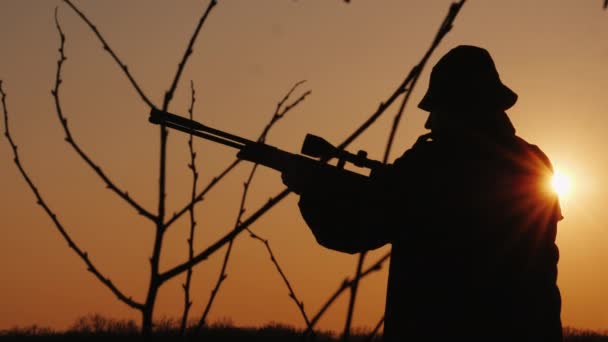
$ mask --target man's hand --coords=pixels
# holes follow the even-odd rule
[[[284,184],[292,191],[297,194],[300,194],[307,189],[310,189],[315,186],[315,181],[319,181],[317,176],[318,170],[315,168],[302,164],[300,165],[294,165],[287,168],[283,171],[281,176]]]
[[[284,184],[292,191],[299,194],[306,189],[315,186],[315,184],[324,178],[321,175],[322,171],[314,160],[305,158],[301,159],[297,156],[285,153],[270,146],[259,144],[254,144],[243,147],[237,154],[237,158],[261,164],[282,172],[282,179]]]

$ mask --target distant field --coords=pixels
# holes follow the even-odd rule
[[[236,341],[267,341],[272,342],[287,341],[296,341],[335,342],[340,341],[339,335],[329,332],[316,332],[314,338],[305,338],[302,331],[285,325],[277,324],[271,324],[261,327],[236,327],[229,323],[215,323],[203,329],[195,337],[190,329],[185,337],[179,336],[178,324],[173,320],[162,320],[156,324],[154,340],[181,341]],[[5,341],[9,340],[26,341],[63,341],[67,340],[106,341],[121,339],[126,337],[131,341],[145,339],[139,335],[139,329],[135,321],[115,320],[105,318],[99,315],[90,315],[78,319],[67,331],[55,331],[51,329],[34,325],[27,327],[16,327],[0,331],[0,340]],[[565,342],[608,342],[608,331],[600,332],[588,330],[564,328]],[[372,335],[367,331],[355,331],[351,338],[352,342],[375,341],[382,341],[381,337]]]

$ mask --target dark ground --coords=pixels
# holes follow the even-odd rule
[[[0,341],[116,341],[120,340],[137,341],[149,340],[170,341],[224,341],[237,342],[241,341],[298,342],[312,341],[317,342],[340,342],[340,337],[328,332],[317,332],[314,339],[307,339],[303,337],[303,332],[292,327],[279,324],[270,324],[266,326],[257,328],[235,327],[230,322],[224,323],[217,323],[205,328],[197,335],[190,334],[185,337],[179,336],[176,322],[171,320],[164,320],[157,323],[154,335],[146,338],[140,337],[137,325],[134,321],[122,321],[107,319],[98,315],[89,315],[79,319],[66,331],[58,332],[51,329],[37,326],[23,327],[18,327],[0,331]],[[587,330],[564,328],[565,342],[608,342],[608,332],[596,332]],[[372,337],[368,331],[360,331],[353,334],[351,342],[373,341],[381,341],[380,337]]]

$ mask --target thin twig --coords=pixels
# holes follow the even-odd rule
[[[91,29],[98,38],[103,45],[103,49],[108,52],[123,71],[139,95],[142,100],[151,108],[156,108],[154,104],[149,99],[145,94],[134,78],[131,74],[126,64],[122,62],[116,54],[110,47],[96,27],[70,0],[64,0],[77,14]]]
[[[109,278],[104,277],[101,273],[95,266],[90,259],[87,252],[80,249],[70,236],[55,214],[46,203],[35,185],[24,169],[19,158],[17,145],[14,142],[10,134],[8,120],[8,111],[6,101],[6,94],[2,87],[2,82],[0,79],[0,93],[2,96],[2,103],[4,116],[5,130],[5,135],[13,151],[14,161],[23,177],[34,194],[37,200],[37,204],[41,206],[46,213],[51,219],[57,229],[69,246],[85,263],[88,271],[92,273],[95,277],[115,294],[117,298],[129,306],[141,310],[143,305],[133,300],[132,297],[124,295],[113,283]]]
[[[278,104],[274,113],[267,125],[264,128],[257,140],[259,142],[264,142],[271,128],[291,110],[306,98],[311,92],[307,91],[301,95],[292,103],[284,107],[283,106],[293,92],[299,85],[305,82],[300,81],[295,84]],[[213,304],[217,294],[222,284],[227,277],[226,270],[234,242],[233,238],[228,244],[221,269],[218,278],[205,308],[197,326],[196,333],[206,324],[207,317]],[[242,223],[243,214],[246,212],[245,205],[250,186],[257,169],[258,164],[254,164],[247,179],[244,184],[243,192],[241,198],[239,208],[233,230],[237,229]],[[279,267],[279,271],[283,276],[282,272]]]
[[[380,103],[376,111],[372,114],[350,135],[337,147],[340,149],[344,149],[347,147],[381,117],[385,112],[400,95],[407,91],[407,86],[411,81],[411,80],[416,73],[416,67],[414,67],[407,76],[404,80],[397,88],[389,97],[388,99]]]
[[[190,201],[187,205],[177,212],[174,213],[171,218],[165,223],[164,228],[166,230],[181,217],[187,212],[193,208],[197,203],[203,201],[208,192],[210,191],[226,176],[243,160],[240,159],[236,159],[209,182],[201,192],[196,195],[194,199]]]
[[[305,322],[308,329],[312,329],[311,323],[305,311],[303,301],[299,300],[292,286],[279,264],[270,246],[268,239],[265,239],[254,233],[247,227],[247,230],[252,238],[258,240],[264,244],[269,254],[272,261],[283,280],[289,291],[289,297],[294,301],[298,308]]]
[[[312,333],[312,329],[330,306],[332,305],[343,292],[351,287],[355,279],[346,278],[341,284],[338,288],[330,297],[317,313],[311,320],[311,327],[305,331],[305,334],[309,334]],[[362,272],[359,278],[359,280],[363,279],[369,275],[373,273],[381,270],[382,266],[390,257],[391,253],[389,251],[381,257],[373,264]]]
[[[196,327],[194,334],[198,334],[207,322],[207,317],[214,302],[217,294],[220,288],[224,281],[227,277],[226,271],[228,263],[231,253],[234,241],[234,238],[228,242],[227,248],[219,274],[218,278],[213,289],[212,289],[210,297],[207,303]]]
[[[166,229],[198,203],[204,200],[204,196],[228,174],[243,160],[240,159],[236,159],[228,166],[208,183],[206,187],[191,201],[180,210],[174,213],[171,219],[168,220],[165,225],[165,229]],[[298,86],[305,82],[305,79],[296,83],[278,104],[275,113],[260,135],[257,140],[259,142],[264,142],[269,130],[275,122],[281,118],[294,107],[306,98],[312,92],[309,90],[302,94],[297,100],[280,110],[284,103]]]
[[[197,335],[206,323],[208,315],[220,288],[227,276],[226,272],[234,243],[234,239],[228,243],[227,248],[219,274],[218,278],[214,287],[211,292],[210,297],[204,309],[195,331]],[[241,223],[242,216],[245,211],[244,205],[248,193],[249,185],[253,177],[255,170],[255,164],[254,168],[251,172],[247,180],[244,184],[244,188],[235,224],[237,228]]]
[[[357,297],[358,291],[358,287],[361,276],[362,269],[366,254],[365,250],[364,252],[359,253],[357,265],[354,278],[349,287],[350,289],[350,293],[349,302],[347,310],[347,316],[345,322],[345,326],[342,337],[343,341],[348,341],[350,337],[350,332],[354,310],[355,302]]]
[[[378,333],[380,329],[384,323],[384,319],[385,317],[384,314],[374,328],[367,337],[365,341],[372,342]]]
[[[94,171],[104,182],[107,188],[115,193],[133,207],[141,215],[153,221],[157,220],[155,216],[131,198],[128,192],[120,190],[109,178],[98,165],[94,163],[90,157],[81,149],[74,139],[68,125],[68,121],[64,114],[60,101],[60,97],[59,93],[62,82],[61,75],[63,64],[67,58],[64,52],[65,36],[59,23],[56,9],[55,14],[55,19],[56,27],[60,36],[60,44],[59,51],[60,55],[57,66],[54,89],[51,92],[54,99],[57,115],[65,134],[65,140],[76,152]]]
[[[465,0],[461,0],[460,2],[451,4],[448,13],[444,19],[431,45],[419,63],[415,68],[416,72],[413,77],[397,113],[394,118],[382,162],[387,163],[389,158],[393,142],[403,114],[406,104],[407,104],[415,86],[428,60],[447,33],[449,33],[453,26],[453,23]]]
[[[265,127],[260,135],[257,140],[259,142],[265,142],[267,136],[270,130],[278,120],[280,120],[287,113],[305,99],[311,92],[310,90],[306,91],[300,96],[292,103],[286,106],[281,110],[281,109],[285,103],[296,89],[302,84],[307,81],[303,80],[302,81],[296,82],[283,98],[278,103],[275,111],[271,119]]]
[[[172,83],[169,89],[165,94],[164,102],[163,107],[163,111],[166,111],[171,100],[173,96],[178,84],[182,73],[189,58],[193,51],[193,47],[196,40],[201,29],[213,7],[217,4],[217,0],[211,0],[203,15],[201,17],[192,35],[186,50],[183,56],[181,61],[178,65],[178,69],[176,73]]]
[[[183,284],[184,294],[184,309],[180,329],[180,334],[184,335],[186,328],[189,311],[192,305],[192,301],[190,299],[190,290],[192,274],[192,267],[187,270],[185,283]],[[192,173],[192,184],[191,199],[194,200],[197,190],[198,173],[195,162],[196,154],[193,144],[193,136],[191,133],[189,136],[188,144],[190,155],[190,162],[188,166]],[[187,239],[188,247],[188,258],[191,259],[194,255],[194,235],[196,223],[195,219],[194,208],[189,209],[190,227],[189,238]],[[191,80],[191,102],[189,110],[189,118],[193,121],[193,111],[196,98],[195,95],[196,94],[193,82]]]
[[[445,36],[451,29],[454,21],[459,11],[465,0],[462,0],[458,3],[452,3],[447,14],[438,31],[431,45],[419,63],[413,69],[411,73],[412,77],[410,81],[406,86],[405,95],[398,111],[394,118],[392,126],[389,135],[383,159],[383,163],[387,164],[397,130],[402,118],[405,107],[416,84],[428,60],[439,44]],[[345,327],[343,334],[343,340],[347,342],[350,336],[350,331],[358,289],[359,281],[364,261],[367,253],[363,252],[359,254],[355,275],[351,289],[351,296],[350,296]]]

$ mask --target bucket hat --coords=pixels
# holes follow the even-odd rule
[[[440,109],[467,110],[475,109],[488,110],[505,110],[513,106],[517,100],[517,94],[508,87],[502,83],[493,60],[488,51],[479,47],[466,45],[462,45],[452,49],[439,60],[432,70],[428,90],[417,107],[429,112]]]

